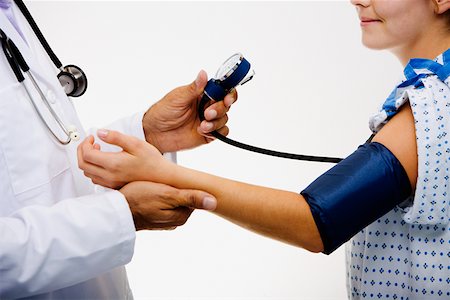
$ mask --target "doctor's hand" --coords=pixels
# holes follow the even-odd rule
[[[126,185],[119,190],[125,197],[129,205],[133,218],[136,230],[173,229],[184,224],[192,213],[194,209],[204,209],[213,210],[216,206],[216,200],[210,195],[202,191],[190,190],[181,190],[162,184],[140,181],[142,182],[133,182]]]
[[[143,120],[143,126],[147,142],[152,144],[162,153],[173,152],[193,148],[212,141],[214,138],[208,134],[215,130],[225,136],[230,132],[226,124],[228,120],[227,113],[232,104],[237,100],[237,92],[235,91],[227,95],[223,101],[215,102],[211,104],[205,110],[205,120],[200,123],[197,108],[202,94],[207,82],[207,75],[204,71],[200,71],[195,81],[188,85],[179,87],[171,91],[151,107],[145,114]]]

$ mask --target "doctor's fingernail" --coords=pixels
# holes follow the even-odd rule
[[[211,197],[205,197],[202,204],[204,209],[212,211],[217,207],[217,203],[216,199],[215,199]]]
[[[203,122],[201,125],[202,129],[205,131],[210,131],[213,127],[213,123],[207,122]]]
[[[202,69],[198,74],[196,79],[195,82],[196,86],[199,87],[200,87],[201,79],[201,75],[203,71]]]
[[[207,117],[210,119],[212,119],[216,117],[218,113],[217,112],[216,110],[212,109],[210,111],[209,109],[206,113]]]
[[[231,107],[231,105],[237,100],[234,97],[230,96],[231,97],[226,97],[228,98],[224,99],[224,103],[226,107]]]
[[[98,137],[102,138],[106,138],[109,132],[108,130],[104,129],[99,129],[97,132]]]

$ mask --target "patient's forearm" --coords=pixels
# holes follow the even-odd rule
[[[256,232],[284,242],[298,246],[314,252],[319,252],[323,250],[322,242],[308,205],[303,197],[296,193],[268,188],[243,183],[222,178],[182,167],[176,165],[166,183],[179,188],[198,189],[213,194],[217,199],[218,203],[215,213],[239,225]]]

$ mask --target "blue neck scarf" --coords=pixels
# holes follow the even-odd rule
[[[435,74],[443,83],[450,75],[450,49],[447,49],[442,55],[443,64],[428,59],[418,58],[411,59],[405,68],[404,73],[406,80],[399,84],[392,92],[386,100],[381,109],[386,112],[388,119],[396,114],[398,107],[394,104],[399,95],[405,88],[413,86],[416,88],[424,88],[422,79]]]

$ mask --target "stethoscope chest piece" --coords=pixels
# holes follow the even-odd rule
[[[78,66],[72,65],[68,65],[63,67],[61,72],[57,76],[59,80],[61,85],[68,96],[74,97],[78,97],[84,94],[87,88],[87,78],[84,72]]]

